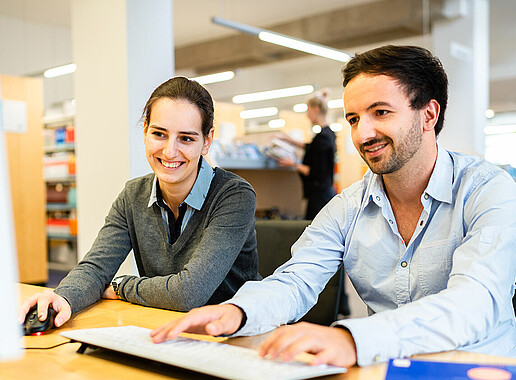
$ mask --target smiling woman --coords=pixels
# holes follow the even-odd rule
[[[40,319],[44,319],[49,305],[58,312],[54,323],[59,327],[70,318],[71,314],[95,302],[100,298],[119,299],[143,305],[183,311],[208,304],[216,304],[231,298],[245,281],[259,279],[254,220],[256,196],[251,186],[241,178],[220,168],[212,168],[203,157],[208,152],[213,139],[213,103],[210,94],[198,83],[183,77],[175,77],[157,87],[144,107],[144,137],[147,159],[154,173],[129,181],[114,203],[90,251],[53,292],[48,292],[31,297],[23,303],[20,314],[24,316],[31,306],[38,304]],[[140,276],[126,275],[111,280],[131,249],[134,253]]]
[[[158,178],[163,196],[167,203],[178,206],[178,201],[183,199],[192,187],[197,177],[197,171],[200,156],[207,153],[213,138],[213,128],[204,136],[201,130],[201,117],[197,107],[188,102],[166,98],[162,98],[154,104],[150,120],[145,122],[145,143],[147,159],[151,167]]]

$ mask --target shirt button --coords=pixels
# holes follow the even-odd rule
[[[379,201],[380,201],[380,197],[378,196],[376,196],[376,200]]]
[[[392,224],[393,224],[393,220],[391,219],[389,219],[389,223]]]
[[[424,222],[425,221],[421,221],[420,224],[420,226],[423,226]]]
[[[406,265],[408,265],[406,261],[403,261],[401,264],[401,266],[404,268],[408,266]]]
[[[374,362],[378,362],[380,359],[380,355],[376,355],[373,359]]]
[[[429,196],[426,192],[424,195],[424,199],[426,200],[430,197]]]

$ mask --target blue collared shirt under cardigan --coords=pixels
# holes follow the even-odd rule
[[[208,163],[202,155],[199,171],[195,182],[190,192],[180,206],[184,203],[187,207],[181,225],[181,231],[182,233],[195,210],[199,211],[203,205],[209,190],[215,171]],[[155,202],[157,205],[157,192],[156,187],[158,178],[155,177],[152,188],[148,205],[150,208]],[[170,242],[171,234],[169,230],[168,213],[164,208],[158,205],[160,208],[167,235]]]

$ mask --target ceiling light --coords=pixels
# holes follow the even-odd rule
[[[337,108],[343,108],[344,105],[343,100],[344,99],[337,99],[333,100],[329,100],[327,103],[328,108],[332,109]]]
[[[346,62],[350,60],[351,56],[343,51],[315,43],[308,41],[288,36],[278,33],[236,22],[213,16],[212,21],[216,24],[228,27],[246,33],[253,35],[258,36],[260,40],[297,50],[335,60],[342,62]]]
[[[485,114],[486,118],[490,119],[494,117],[495,116],[495,112],[491,109],[487,109],[485,112]]]
[[[293,107],[293,111],[298,113],[305,112],[307,111],[308,107],[306,103],[298,103],[300,104],[295,104]]]
[[[289,97],[294,96],[301,95],[305,95],[310,93],[314,91],[314,87],[311,85],[304,85],[300,86],[273,90],[237,95],[232,98],[233,103],[239,104],[258,101]]]
[[[339,108],[343,108],[343,99],[336,99],[332,100],[329,100],[327,103],[328,108],[332,109]],[[293,107],[294,112],[306,112],[308,108],[308,107],[306,103],[298,103],[300,104],[295,104]]]
[[[283,119],[273,119],[268,122],[268,126],[271,128],[280,128],[285,126],[285,120]]]
[[[507,134],[512,133],[516,133],[516,125],[490,125],[492,126],[487,126],[484,128],[484,132],[486,135]]]
[[[248,119],[261,117],[272,116],[276,115],[278,113],[278,109],[275,107],[267,107],[265,108],[253,109],[241,111],[239,116],[243,119]]]
[[[234,78],[235,74],[233,71],[226,71],[224,72],[217,73],[206,75],[200,76],[192,78],[191,79],[196,81],[200,84],[204,85],[205,84],[217,83],[218,82],[226,81],[230,80]]]
[[[329,127],[333,132],[337,132],[342,131],[343,127],[344,126],[340,123],[331,123]]]
[[[343,62],[347,62],[351,59],[350,55],[342,51],[321,45],[276,33],[267,31],[263,31],[258,34],[259,39],[263,41],[290,48],[296,50]]]
[[[69,64],[53,68],[46,70],[43,74],[45,78],[52,78],[68,74],[75,72],[77,67],[76,64],[71,63],[73,64]]]

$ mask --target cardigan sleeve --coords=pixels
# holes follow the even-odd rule
[[[110,282],[116,272],[131,250],[131,243],[128,230],[127,220],[124,208],[127,186],[117,198],[113,204],[97,237],[90,250],[84,258],[61,282],[54,292],[65,298],[70,304],[73,312],[78,311],[100,299],[106,287]]]
[[[245,182],[240,180],[222,188],[211,204],[205,204],[201,212],[208,212],[205,224],[192,234],[200,236],[196,244],[190,244],[187,249],[193,250],[190,259],[178,273],[163,276],[145,277],[127,276],[120,284],[122,298],[128,301],[148,306],[184,311],[205,305],[229,273],[240,254],[255,255],[256,251],[255,239],[251,239],[254,243],[253,247],[248,246],[250,234],[254,234],[254,217],[256,202],[256,196],[251,186]],[[257,269],[248,268],[249,274]],[[253,277],[244,273],[242,277]],[[230,298],[233,294],[228,294],[226,298]]]

